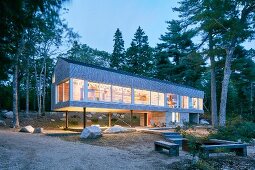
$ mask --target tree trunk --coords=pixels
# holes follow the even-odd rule
[[[19,126],[19,121],[18,104],[18,68],[19,70],[18,64],[19,62],[18,61],[19,59],[18,54],[15,59],[14,71],[13,78],[13,115],[14,113],[13,120],[13,126],[14,128],[18,128]]]
[[[18,90],[19,84],[18,80],[19,68],[19,58],[24,48],[24,39],[25,29],[22,34],[22,36],[20,40],[20,43],[18,44],[17,51],[14,57],[13,75],[13,83],[12,81],[13,87],[13,126],[14,128],[18,128],[19,126],[19,111],[18,113],[19,104],[18,100],[19,100]]]
[[[231,72],[231,61],[234,51],[235,48],[233,47],[229,47],[231,48],[226,49],[226,53],[227,53],[225,62],[224,75],[222,83],[221,99],[220,106],[219,121],[219,125],[221,126],[225,126],[226,124],[226,110],[227,96],[229,83]]]
[[[212,125],[213,127],[217,127],[218,125],[218,121],[217,108],[217,104],[216,87],[216,81],[215,64],[215,58],[212,51],[213,49],[213,45],[212,34],[213,33],[209,32],[209,53],[211,65],[210,71],[211,69],[211,111]]]
[[[44,117],[45,114],[45,104],[46,90],[46,62],[44,66],[44,72],[43,83],[43,87],[42,102],[42,113]]]
[[[26,109],[25,116],[28,116],[29,112],[29,58],[28,56],[27,61],[26,76]]]

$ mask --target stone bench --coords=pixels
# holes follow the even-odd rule
[[[221,144],[211,145],[202,145],[201,147],[201,151],[206,155],[204,156],[209,157],[209,153],[217,153],[219,151],[224,150],[222,151],[226,150],[230,152],[235,152],[237,156],[247,156],[247,145],[242,143],[235,142],[223,140],[219,140],[213,139],[211,141],[220,143]]]
[[[155,149],[155,151],[162,151],[163,149],[167,149],[169,152],[169,156],[179,156],[179,145],[177,144],[164,141],[155,141],[154,143]]]

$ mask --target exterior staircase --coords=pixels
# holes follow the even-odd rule
[[[178,144],[181,148],[182,146],[182,142],[184,138],[183,137],[180,133],[176,132],[163,132],[162,135],[165,139],[166,140],[173,143]]]

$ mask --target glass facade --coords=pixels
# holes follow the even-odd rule
[[[111,85],[98,83],[88,82],[88,100],[97,101],[101,101],[110,102],[111,100]]]
[[[137,89],[134,89],[134,102],[135,104],[139,104],[150,105],[150,91]]]
[[[79,101],[84,100],[84,80],[74,79],[73,80],[73,100],[75,101]]]
[[[177,108],[178,107],[177,103],[178,104],[177,100],[178,102],[178,98],[176,97],[179,97],[175,94],[168,93],[167,96],[167,105],[171,108]]]
[[[111,102],[118,103],[123,103],[132,104],[132,89],[128,87],[117,86],[103,83],[89,82],[84,80],[78,79],[71,79],[72,84],[71,88],[72,96],[71,100],[76,101],[82,101],[86,100],[93,101]],[[139,89],[134,89],[134,104],[138,104],[156,106],[165,106],[166,101],[166,107],[175,108],[192,109],[196,109],[203,110],[203,98],[196,98],[185,96],[180,96],[176,94],[166,93],[166,99],[164,93]],[[57,85],[57,99],[56,97],[57,102],[62,102],[70,100],[70,82],[69,80]],[[174,120],[178,120],[178,113],[173,113],[176,115]],[[87,96],[85,100],[86,94]]]
[[[58,85],[57,88],[57,96],[58,96],[57,98],[58,102],[62,102],[69,101],[69,93],[70,95],[69,88],[69,81],[65,81],[67,82],[64,82]]]
[[[181,96],[181,108],[188,109],[189,107],[189,99],[188,101],[189,97],[187,96]]]
[[[172,122],[178,122],[176,123],[180,122],[180,113],[178,112],[172,112]]]

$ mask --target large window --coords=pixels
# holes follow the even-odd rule
[[[118,86],[112,86],[112,102],[118,102],[131,103],[131,88],[129,88]]]
[[[111,85],[106,84],[102,84],[90,82],[88,84],[88,98],[89,100],[98,101],[105,101],[110,102],[111,100]]]
[[[112,102],[123,102],[123,88],[119,86],[112,86]]]
[[[74,79],[73,80],[73,100],[77,101],[84,100],[84,80]]]
[[[135,89],[134,88],[135,103],[135,104],[139,104],[150,105],[150,91]]]
[[[198,109],[198,98],[192,98],[192,108],[194,109]]]
[[[178,101],[177,96],[176,94],[167,94],[167,103],[170,108],[177,108],[178,107],[177,104],[177,99]]]
[[[201,98],[199,98],[199,110],[203,110],[203,99]]]
[[[126,103],[131,103],[131,88],[124,88],[123,86],[123,102]]]
[[[188,104],[189,106],[188,97],[189,96],[181,96],[182,106],[181,104],[182,108],[188,109],[189,108]]]
[[[67,82],[62,83],[57,86],[58,91],[57,96],[58,94],[58,102],[62,102],[70,100],[69,99],[69,81],[65,81]]]
[[[151,105],[154,105],[158,106],[159,99],[158,92],[151,92]]]
[[[172,122],[180,122],[180,113],[178,112],[172,112]]]
[[[164,93],[160,93],[151,91],[151,105],[160,106],[164,106]]]

